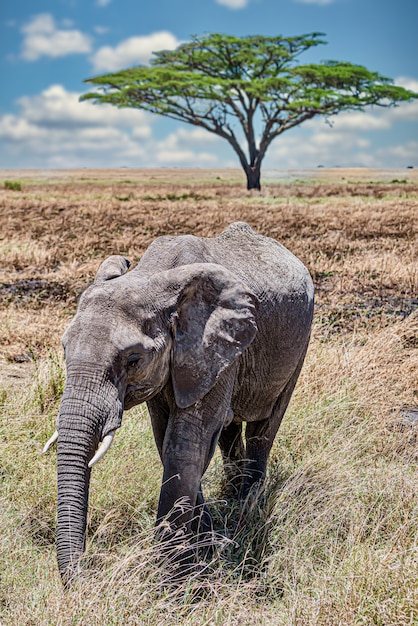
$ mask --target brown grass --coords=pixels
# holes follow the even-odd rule
[[[86,172],[62,172],[60,178],[43,181],[33,173],[20,194],[6,189],[0,190],[0,250],[1,272],[0,302],[3,308],[15,307],[29,313],[48,310],[54,330],[59,318],[65,318],[74,310],[77,295],[93,276],[99,262],[110,253],[121,253],[137,261],[155,237],[164,234],[191,233],[202,236],[210,236],[219,232],[232,221],[245,220],[262,233],[279,239],[306,263],[316,282],[318,319],[322,320],[327,332],[353,330],[365,325],[386,323],[388,317],[405,316],[417,303],[417,207],[418,177],[403,183],[371,182],[315,181],[269,184],[261,196],[244,193],[241,181],[225,183],[217,172],[204,172],[211,182],[201,181],[195,172],[133,171]],[[7,346],[6,356],[13,359],[29,342],[37,349],[44,344],[44,335],[39,342],[27,329],[20,339],[7,329],[1,337]],[[56,334],[51,334],[50,344],[57,345]],[[350,174],[342,169],[344,180]]]
[[[122,170],[59,172],[4,172],[4,179],[21,181],[22,191],[0,189],[0,402],[5,410],[0,426],[4,458],[1,526],[5,543],[0,552],[0,623],[10,624],[214,624],[329,625],[418,623],[417,558],[418,427],[407,412],[418,404],[418,264],[417,236],[418,172],[351,171],[341,170],[283,174],[265,185],[261,194],[247,193],[240,171]],[[55,460],[38,454],[52,430],[63,382],[60,336],[75,310],[78,294],[89,283],[103,257],[117,252],[137,261],[157,235],[183,233],[212,237],[234,220],[246,220],[261,233],[277,238],[301,258],[312,272],[316,287],[316,311],[312,343],[297,389],[273,450],[266,492],[244,514],[223,503],[221,463],[217,455],[205,479],[205,490],[212,501],[216,524],[222,537],[236,541],[223,546],[204,585],[195,581],[177,591],[166,587],[166,573],[155,564],[151,535],[161,470],[147,419],[140,409],[124,416],[124,437],[93,476],[89,552],[92,565],[78,586],[63,595],[55,566]],[[247,524],[230,525],[238,514]]]

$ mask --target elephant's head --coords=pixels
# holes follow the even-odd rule
[[[175,401],[178,407],[185,408],[197,402],[212,388],[224,370],[230,366],[254,338],[256,331],[255,312],[256,300],[244,283],[227,270],[215,264],[201,264],[187,265],[149,276],[142,276],[139,268],[127,273],[129,262],[122,257],[112,256],[101,264],[94,282],[81,296],[77,312],[63,338],[67,371],[67,379],[58,417],[58,515],[57,552],[59,568],[64,581],[71,579],[84,549],[89,486],[91,467],[109,445],[115,432],[121,425],[123,411],[154,396],[171,380]],[[95,452],[100,441],[102,446]]]

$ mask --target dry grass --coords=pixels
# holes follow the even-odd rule
[[[418,405],[417,237],[418,177],[416,172],[324,171],[284,176],[267,184],[261,195],[245,193],[239,171],[89,171],[74,172],[4,172],[4,179],[21,181],[22,191],[0,188],[0,353],[1,457],[0,623],[5,625],[200,624],[244,626],[255,623],[270,625],[409,625],[418,623],[417,555],[418,427],[407,408]],[[55,563],[55,455],[40,457],[41,446],[52,431],[64,378],[59,346],[62,331],[75,309],[77,294],[87,285],[100,261],[109,254],[122,253],[136,261],[156,235],[171,233],[215,234],[236,219],[246,220],[261,232],[276,237],[302,258],[314,277],[318,294],[312,344],[298,386],[274,446],[265,491],[244,510],[224,497],[220,458],[217,454],[204,480],[220,539],[207,575],[174,589],[168,583],[169,572],[156,562],[152,531],[161,471],[146,412],[141,408],[128,412],[112,451],[93,474],[86,572],[71,590],[63,592]]]
[[[53,317],[57,318],[57,306],[63,317],[74,308],[77,295],[89,281],[103,256],[118,252],[136,261],[155,237],[163,234],[190,233],[207,236],[220,232],[226,225],[238,219],[247,221],[261,232],[277,238],[303,259],[316,279],[319,318],[329,330],[346,331],[362,325],[385,323],[388,316],[404,316],[416,305],[417,266],[416,213],[418,190],[418,178],[414,171],[407,174],[412,179],[406,183],[374,182],[346,182],[349,172],[337,183],[334,172],[330,180],[269,184],[261,196],[244,193],[241,180],[223,182],[224,174],[208,171],[203,174],[210,180],[202,180],[190,172],[167,172],[165,181],[161,171],[142,172],[134,171],[86,172],[61,173],[61,178],[45,181],[33,178],[23,183],[23,192],[0,190],[0,276],[4,283],[0,288],[0,303],[30,311],[52,307]],[[16,349],[20,354],[31,338],[25,335]],[[13,358],[13,349],[8,347],[7,356]],[[55,332],[50,340],[57,342]]]

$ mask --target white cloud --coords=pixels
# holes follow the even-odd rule
[[[168,164],[174,166],[194,167],[199,166],[205,166],[207,167],[216,165],[216,158],[213,154],[204,152],[196,153],[191,150],[177,148],[173,150],[169,150],[159,149],[156,155],[157,161],[159,165],[163,165]]]
[[[22,96],[17,102],[21,110],[21,116],[29,122],[44,128],[63,128],[84,127],[88,126],[95,127],[103,125],[110,126],[136,127],[141,126],[148,128],[151,116],[140,110],[126,109],[119,109],[110,105],[95,105],[88,101],[79,102],[80,94],[67,91],[62,85],[53,85],[36,96]]]
[[[42,134],[40,129],[26,120],[10,114],[5,114],[0,120],[0,138],[4,141],[13,141],[11,142],[28,141],[37,138]]]
[[[385,117],[389,120],[391,124],[397,121],[403,121],[418,122],[418,100],[407,102],[403,103],[396,107],[392,107],[385,112]]]
[[[180,43],[174,35],[167,31],[158,31],[145,36],[132,37],[125,40],[115,47],[107,46],[101,47],[91,58],[94,67],[94,71],[98,72],[105,71],[116,71],[123,68],[135,65],[148,63],[154,51],[175,49]]]
[[[101,7],[105,7],[109,5],[110,4],[112,0],[97,0],[96,2],[97,6]]]
[[[379,156],[384,157],[390,156],[395,158],[397,160],[402,159],[407,166],[410,163],[418,164],[418,141],[411,141],[403,145],[392,146],[383,150],[385,151],[379,151]]]
[[[58,28],[52,15],[48,13],[43,13],[36,16],[21,29],[24,35],[21,57],[28,61],[34,61],[44,56],[55,58],[74,54],[87,53],[91,51],[92,45],[91,37],[78,30],[72,29],[63,30]]]
[[[67,91],[62,85],[53,85],[35,96],[24,96],[17,101],[18,113],[0,116],[0,143],[4,146],[1,167],[117,167],[123,165],[134,167],[145,166],[211,166],[223,164],[211,151],[217,148],[217,142],[224,143],[219,138],[199,128],[181,127],[159,140],[153,138],[151,123],[157,122],[158,118],[140,110],[119,109],[110,105],[94,105],[88,101],[79,103],[79,94]],[[210,143],[210,151],[206,148]]]
[[[249,4],[249,0],[215,0],[218,4],[235,10],[244,8]]]
[[[207,152],[205,148],[207,143],[214,143],[223,141],[218,137],[202,128],[190,129],[180,127],[180,128],[155,144],[155,156],[157,163],[162,165],[169,164],[188,166],[215,166],[218,160],[214,153]]]
[[[329,118],[329,123],[336,131],[363,132],[386,130],[391,129],[395,123],[403,121],[408,122],[418,122],[418,99],[408,102],[401,102],[398,106],[386,107],[372,107],[363,112],[359,111],[345,111]],[[320,125],[323,126],[325,122],[324,117],[317,117],[303,124],[303,128],[316,128]],[[403,86],[413,91],[418,89],[418,81],[412,78],[398,79],[403,81]],[[397,79],[397,84],[400,84]]]
[[[391,125],[390,120],[381,115],[375,115],[370,113],[355,111],[347,111],[331,117],[329,121],[332,127],[339,131],[358,131],[365,132],[386,129],[390,128]],[[307,126],[311,126],[318,123],[319,119],[307,123]],[[323,125],[324,121],[322,118],[321,122]]]
[[[197,143],[202,142],[203,144],[221,141],[220,137],[200,127],[191,128],[187,128],[183,126],[176,131],[175,135],[179,141],[184,141],[188,142],[192,141]]]
[[[418,142],[410,142],[403,145],[390,145],[390,141],[393,135],[388,134],[386,140],[389,144],[382,148],[376,146],[374,137],[378,135],[381,142],[384,137],[382,131],[390,132],[399,121],[418,121],[418,103],[403,103],[395,108],[373,109],[369,112],[344,112],[331,118],[332,128],[327,125],[323,117],[317,117],[295,129],[278,137],[270,147],[265,160],[266,167],[295,168],[315,167],[320,164],[328,166],[391,167],[403,167],[410,163],[414,164],[418,163]]]
[[[277,138],[270,147],[265,160],[266,167],[295,168],[315,167],[320,164],[328,166],[393,167],[404,167],[408,164],[418,164],[418,142],[411,141],[404,144],[391,144],[396,126],[399,122],[418,122],[418,101],[400,103],[398,107],[381,108],[373,107],[365,112],[355,111],[343,112],[330,118],[331,126],[327,125],[324,117],[316,117],[297,128]],[[396,81],[399,85],[402,79],[403,86],[413,90],[418,83],[414,78],[403,78]],[[384,148],[380,147],[382,140],[386,143]]]
[[[418,99],[402,103],[398,106],[386,109],[382,115],[388,120],[390,124],[400,121],[418,121]],[[415,78],[402,76],[404,77],[399,77],[394,81],[396,85],[401,86],[418,94],[418,80]]]
[[[409,77],[402,76],[395,79],[395,84],[411,91],[418,93],[418,79],[413,78]]]
[[[7,128],[7,120],[0,119],[0,137],[8,144],[8,163],[14,159],[21,163],[23,167],[80,167],[92,165],[103,167],[122,165],[127,158],[133,163],[138,163],[147,155],[140,142],[132,139],[128,133],[113,127],[80,127],[75,130],[62,127],[52,129],[32,124],[22,120],[10,120],[11,124]],[[21,125],[19,134],[15,131],[17,123]]]
[[[338,132],[334,129],[323,130],[319,129],[309,134],[306,129],[300,132],[296,130],[278,137],[269,149],[265,162],[265,167],[288,168],[313,168],[320,164],[331,167],[339,165],[344,166],[375,166],[375,158],[370,159],[371,142],[350,132]],[[364,154],[369,162],[365,162]]]
[[[11,159],[30,166],[47,167],[78,167],[92,163],[104,167],[112,164],[121,165],[127,159],[136,164],[147,156],[143,143],[151,137],[150,115],[140,111],[118,109],[107,105],[94,105],[90,102],[78,102],[79,94],[67,91],[60,85],[54,85],[34,96],[24,96],[18,100],[19,114],[0,117],[0,140],[5,146],[8,162],[3,164],[7,166]],[[135,128],[135,136],[131,129]]]

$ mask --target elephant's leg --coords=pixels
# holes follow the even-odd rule
[[[207,454],[206,443],[201,435],[199,426],[184,416],[180,419],[170,418],[164,442],[162,455],[164,470],[158,510],[158,518],[162,519],[168,516],[177,526],[190,523],[193,516],[193,510],[198,501],[203,502],[203,497],[201,493],[201,479],[206,465],[205,461]],[[177,502],[179,513],[173,510]]]
[[[196,513],[196,505],[201,508],[204,502],[201,490],[201,479],[212,457],[223,424],[226,411],[210,414],[211,404],[203,409],[194,407],[190,410],[175,410],[170,416],[163,444],[162,454],[164,469],[163,478],[158,509],[158,520],[167,530],[162,533],[167,536],[171,535],[188,536],[193,534],[193,523]]]
[[[148,410],[151,420],[155,442],[161,459],[162,461],[162,449],[170,412],[168,405],[161,394],[157,394],[155,397],[147,401]]]
[[[265,477],[268,457],[276,434],[285,410],[278,410],[275,408],[272,413],[271,417],[262,421],[248,423],[246,429],[246,459],[240,491],[240,498],[245,499],[253,486],[262,483]],[[275,406],[280,405],[279,401]]]
[[[286,385],[273,407],[273,409],[269,418],[261,421],[256,421],[247,423],[246,430],[246,458],[244,474],[240,492],[240,498],[244,500],[254,485],[260,485],[263,481],[265,477],[268,457],[275,438],[291,397],[301,370],[305,354],[304,353],[294,373]]]
[[[162,454],[164,440],[169,418],[169,406],[162,396],[157,396],[147,402],[149,414],[152,422],[154,437],[160,456],[163,461]],[[195,504],[195,510],[192,525],[193,534],[211,532],[213,528],[211,516],[205,502],[201,486],[200,484]]]
[[[242,424],[233,422],[222,430],[219,440],[219,444],[223,459],[225,472],[227,481],[234,491],[238,491],[241,483],[244,466],[245,452],[242,436]]]

